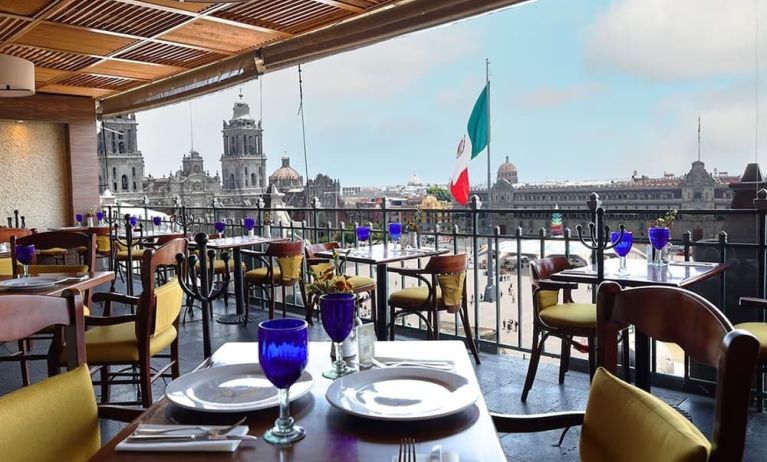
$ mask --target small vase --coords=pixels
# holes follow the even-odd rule
[[[247,236],[250,238],[254,238],[255,236],[255,231],[254,229],[250,229],[249,231],[248,229]]]
[[[271,225],[267,224],[268,225],[264,225],[263,231],[264,237],[269,238],[271,237]]]
[[[87,219],[87,226],[90,227],[94,227],[94,220],[93,216],[88,216]]]

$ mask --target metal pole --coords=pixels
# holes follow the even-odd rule
[[[488,190],[487,199],[487,215],[489,234],[492,234],[493,226],[493,220],[492,213],[489,211],[492,207],[491,160],[491,134],[490,111],[490,96],[489,61],[486,57],[486,88],[487,92],[486,99],[487,123],[487,186]],[[487,270],[487,281],[484,294],[484,301],[489,302],[495,301],[496,295],[496,289],[494,285],[494,273],[493,254],[494,250],[492,237],[488,235]]]

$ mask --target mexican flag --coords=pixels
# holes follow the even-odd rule
[[[450,191],[456,201],[463,205],[468,204],[470,188],[468,167],[469,161],[475,158],[487,147],[489,139],[488,122],[488,89],[487,84],[477,99],[467,124],[467,131],[460,140],[457,149],[455,166],[450,184]]]

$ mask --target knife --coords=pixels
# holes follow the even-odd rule
[[[195,434],[173,435],[161,435],[133,434],[126,439],[130,442],[179,442],[202,441],[227,440],[256,440],[258,437],[251,435],[234,435],[230,434],[222,435]]]
[[[442,462],[442,446],[440,445],[435,445],[432,450],[430,454],[429,462]]]

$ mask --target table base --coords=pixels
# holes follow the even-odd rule
[[[233,314],[220,315],[216,319],[217,322],[223,324],[244,324],[246,317],[245,313],[240,314],[237,313]]]

